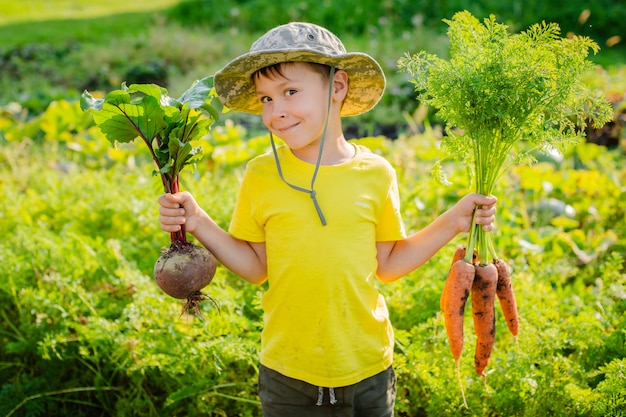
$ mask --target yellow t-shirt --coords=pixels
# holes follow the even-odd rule
[[[405,232],[400,213],[395,171],[386,160],[361,146],[355,144],[356,154],[350,161],[338,165],[321,166],[315,185],[318,200],[327,222],[326,226],[322,225],[309,194],[292,189],[279,177],[272,153],[259,156],[248,163],[229,231],[233,236],[248,241],[266,243],[269,288],[263,297],[264,321],[262,340],[261,363],[282,374],[317,386],[336,387],[351,385],[384,370],[392,364],[393,333],[384,299],[376,288],[376,241],[394,241],[405,237]],[[285,179],[292,184],[309,189],[315,165],[300,160],[286,147],[279,147],[278,154]]]

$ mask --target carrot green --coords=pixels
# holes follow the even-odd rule
[[[534,152],[560,150],[584,137],[585,128],[589,122],[597,128],[612,119],[613,113],[610,103],[603,97],[590,90],[584,83],[581,76],[595,67],[587,58],[590,50],[596,53],[600,47],[588,37],[561,38],[559,25],[552,23],[535,24],[520,34],[510,34],[507,26],[496,22],[493,15],[481,22],[468,12],[463,10],[444,22],[449,25],[450,59],[446,60],[423,51],[412,55],[408,53],[399,60],[399,68],[409,74],[416,89],[419,100],[437,109],[439,116],[448,124],[449,134],[442,139],[443,159],[456,159],[467,163],[476,192],[491,196],[497,181],[508,168],[518,163],[532,163]],[[497,259],[491,235],[475,224],[469,232],[466,261],[471,262],[474,247],[478,250],[481,264],[488,264],[488,256]],[[438,171],[436,176],[446,182],[445,175]]]

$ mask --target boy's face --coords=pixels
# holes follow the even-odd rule
[[[265,125],[272,133],[280,138],[293,150],[319,146],[327,116],[329,87],[328,83],[320,73],[313,70],[309,65],[302,63],[288,63],[281,66],[280,70],[282,75],[274,71],[254,78],[255,82],[257,97],[262,103],[262,118]]]

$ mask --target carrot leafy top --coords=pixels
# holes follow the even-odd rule
[[[423,51],[412,55],[408,53],[399,60],[399,68],[410,75],[419,100],[437,109],[439,117],[447,123],[450,134],[442,139],[443,159],[456,159],[467,163],[476,192],[491,195],[498,178],[509,168],[518,162],[532,163],[534,151],[562,150],[567,146],[583,138],[588,122],[598,128],[613,118],[613,107],[605,98],[588,88],[581,78],[584,73],[595,67],[587,58],[590,50],[597,54],[599,46],[588,37],[561,38],[559,25],[552,23],[535,24],[520,34],[510,34],[507,26],[496,22],[493,15],[481,22],[468,12],[464,11],[455,14],[451,20],[443,20],[449,25],[450,59],[446,60]],[[467,252],[471,258],[476,243],[483,262],[489,253],[496,260],[495,251],[489,237],[477,226],[470,233],[470,241]],[[447,183],[445,175],[440,171],[434,176]]]

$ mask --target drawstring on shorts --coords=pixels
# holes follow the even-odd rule
[[[324,388],[320,386],[318,388],[318,396],[316,404],[316,406],[321,406],[323,403],[324,392]],[[336,404],[337,402],[335,394],[334,388],[327,388],[329,389],[330,403],[332,405]]]

